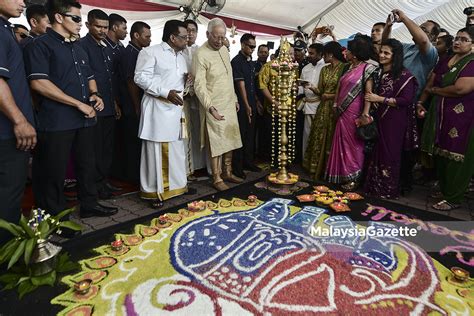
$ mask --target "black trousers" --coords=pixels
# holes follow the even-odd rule
[[[21,203],[24,193],[28,167],[29,152],[20,151],[16,149],[16,139],[0,140],[0,218],[13,223],[18,224],[21,213]],[[4,230],[0,230],[0,245],[13,237],[14,236]]]
[[[117,159],[113,159],[112,163],[113,167],[113,176],[117,178],[132,182],[138,184],[140,179],[140,167],[141,145],[141,141],[138,137],[139,119],[134,113],[130,115],[122,116],[120,120],[118,121],[115,136],[115,157],[119,157]]]
[[[243,146],[240,148],[233,151],[233,169],[240,173],[243,171],[244,165],[249,165],[253,164],[254,160],[255,129],[255,111],[253,111],[251,123],[249,123],[247,113],[244,108],[241,107],[237,114],[238,118],[240,133]]]
[[[296,111],[296,131],[295,138],[296,136],[295,143],[295,163],[301,163],[302,161],[303,140],[304,122],[304,114],[302,110],[300,111]]]
[[[115,125],[116,121],[114,116],[108,116],[104,117],[97,117],[97,123],[94,129],[94,141],[96,168],[96,180],[97,190],[100,191],[105,190],[105,183],[110,175],[113,158],[114,148],[114,139]]]
[[[91,208],[97,205],[97,196],[94,145],[94,127],[89,127],[73,130],[53,132],[38,132],[38,143],[33,158],[33,190],[36,206],[45,210],[51,214],[55,215],[62,211],[67,207],[64,195],[64,182],[66,175],[66,170],[72,147],[74,157],[76,178],[78,182],[78,197],[83,208]]]

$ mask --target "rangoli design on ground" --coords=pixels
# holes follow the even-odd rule
[[[97,248],[99,256],[82,261],[83,272],[63,279],[69,285],[85,277],[94,279],[93,290],[85,295],[76,294],[72,289],[54,299],[52,303],[64,305],[63,315],[83,314],[138,315],[230,315],[349,314],[449,314],[474,315],[473,281],[458,285],[447,281],[450,271],[433,259],[417,246],[398,238],[360,237],[315,237],[310,234],[312,226],[355,227],[353,221],[347,216],[328,216],[323,208],[308,206],[300,209],[291,205],[291,200],[274,199],[255,207],[246,205],[244,200],[235,199],[231,201],[209,202],[207,210],[196,213],[181,210],[180,214],[153,220],[150,226],[137,225],[134,235],[119,235],[127,247],[116,253],[108,246]],[[372,221],[370,225],[385,225]]]

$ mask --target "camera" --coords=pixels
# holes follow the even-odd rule
[[[466,7],[463,12],[464,14],[469,16],[470,15],[474,13],[474,7]]]

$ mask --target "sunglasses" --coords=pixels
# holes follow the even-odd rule
[[[256,45],[252,45],[245,43],[245,45],[251,49],[255,49],[256,47]]]
[[[82,17],[81,16],[73,15],[66,13],[62,13],[64,14],[60,14],[67,17],[70,17],[72,21],[76,23],[80,23],[82,21]]]

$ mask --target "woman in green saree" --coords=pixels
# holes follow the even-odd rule
[[[437,108],[436,132],[433,151],[443,200],[431,206],[438,210],[448,211],[459,207],[474,172],[474,55],[472,51],[474,36],[474,28],[465,28],[458,31],[454,40],[453,50],[454,55],[446,62],[450,70],[442,77],[441,87],[433,86],[429,92],[437,96],[438,101]]]
[[[324,61],[330,64],[322,68],[318,87],[313,91],[320,96],[321,102],[318,108],[313,122],[303,163],[303,167],[308,171],[315,180],[320,180],[324,175],[327,161],[331,147],[335,124],[335,120],[333,110],[333,105],[339,80],[342,75],[347,68],[340,43],[335,42],[329,42],[324,46],[323,51]]]

